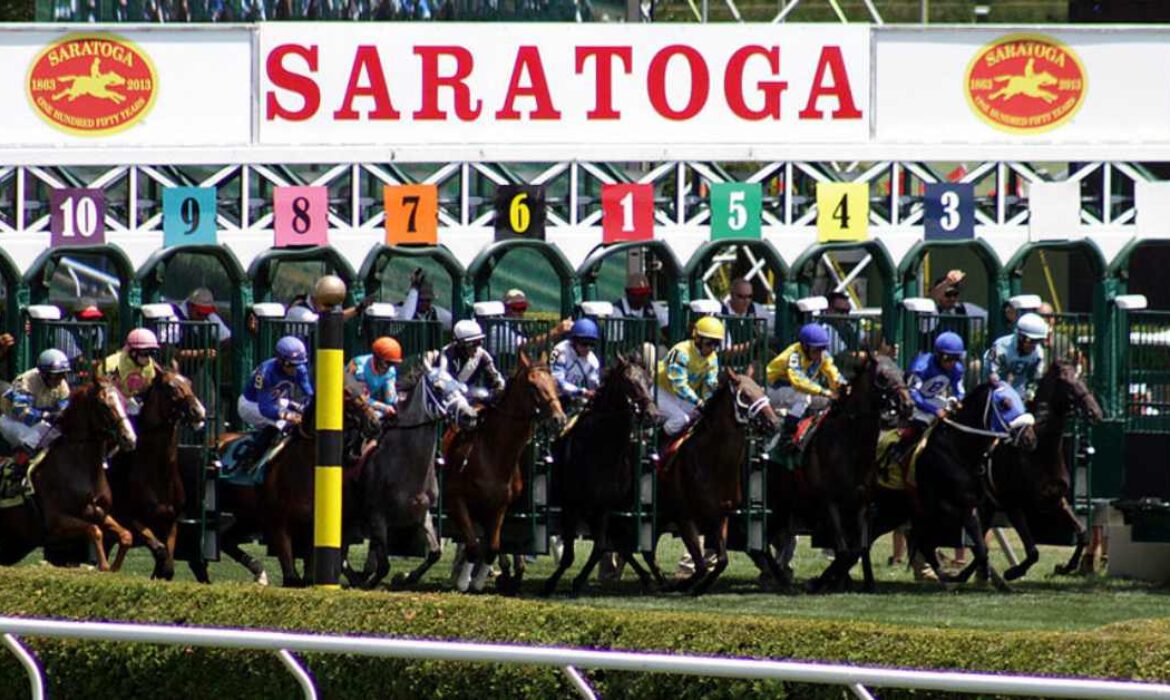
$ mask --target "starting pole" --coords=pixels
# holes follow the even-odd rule
[[[342,307],[346,294],[346,286],[340,278],[330,275],[318,279],[313,296],[319,311],[315,360],[315,396],[316,460],[314,476],[314,527],[313,582],[316,587],[338,588],[341,568],[341,541],[344,362],[344,319]]]

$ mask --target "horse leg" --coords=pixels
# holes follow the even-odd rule
[[[288,588],[299,588],[304,586],[304,580],[297,574],[293,549],[291,534],[286,523],[274,523],[270,529],[269,539],[276,554],[282,570],[282,586]]]
[[[657,562],[656,552],[657,538],[656,538],[652,549],[642,551],[642,556],[652,577],[657,585],[661,588],[665,587],[667,582]]]
[[[1089,542],[1089,529],[1084,526],[1076,515],[1066,497],[1062,498],[1060,512],[1073,524],[1076,534],[1076,543],[1073,553],[1066,564],[1056,566],[1054,572],[1059,575],[1070,575],[1080,572],[1081,559]]]
[[[388,527],[384,515],[379,513],[372,517],[369,524],[369,544],[365,571],[369,571],[373,564],[373,574],[363,584],[363,588],[370,590],[374,589],[388,574],[390,569],[388,553]]]
[[[1020,578],[1039,560],[1039,553],[1035,539],[1031,532],[1027,517],[1021,509],[1013,508],[1007,512],[1009,520],[1019,536],[1025,549],[1025,558],[1016,565],[1009,568],[1004,572],[1004,580],[1011,581]]]
[[[501,545],[501,533],[504,520],[508,506],[504,505],[498,508],[489,527],[485,529],[485,541],[487,545],[486,553],[481,552],[480,560],[477,566],[472,583],[472,590],[478,593],[483,591],[490,569],[499,553]]]
[[[590,530],[592,537],[592,547],[589,557],[579,573],[574,579],[572,586],[572,595],[577,597],[585,587],[592,572],[606,552],[608,545],[607,531],[608,527],[608,519],[603,515],[595,513],[590,520]]]
[[[442,554],[442,548],[441,541],[436,531],[431,513],[428,511],[425,516],[423,524],[423,529],[427,539],[428,547],[427,555],[417,568],[413,570],[408,574],[399,573],[392,579],[391,588],[396,589],[416,584],[434,564],[438,562]]]
[[[676,589],[680,591],[687,591],[704,577],[708,570],[706,559],[699,543],[699,532],[696,524],[693,520],[688,519],[680,521],[679,532],[688,551],[694,563],[695,570],[693,574],[677,583]]]
[[[839,506],[831,501],[828,506],[829,522],[833,532],[834,540],[834,559],[819,576],[811,580],[806,586],[809,593],[818,593],[841,583],[843,578],[848,575],[848,567],[844,566],[848,556],[848,548]]]
[[[545,583],[542,592],[543,596],[550,596],[555,592],[557,585],[564,574],[573,564],[575,560],[575,546],[577,523],[577,512],[573,509],[567,508],[562,511],[561,531],[563,548],[557,567]]]
[[[110,567],[102,539],[101,528],[96,524],[88,520],[59,512],[53,511],[46,514],[46,535],[50,535],[55,539],[72,539],[87,538],[94,542],[98,563],[98,570],[103,571],[109,571]]]
[[[863,592],[872,593],[876,591],[876,584],[873,572],[870,549],[870,518],[868,509],[862,509],[859,515],[859,528],[858,553],[861,559],[863,575]]]
[[[480,544],[476,536],[473,522],[466,504],[462,498],[454,498],[452,505],[452,515],[456,525],[463,538],[463,550],[464,562],[457,576],[456,585],[457,590],[461,592],[468,592],[474,569],[481,559],[480,550]]]
[[[621,560],[628,564],[639,580],[641,593],[647,593],[651,591],[653,583],[650,573],[643,567],[637,561],[632,552],[617,552]]]
[[[933,571],[938,582],[944,590],[950,591],[949,579],[938,559],[935,542],[927,536],[924,524],[916,523],[911,527],[913,535],[909,542],[908,554],[912,562],[916,551],[920,554]]]
[[[729,519],[726,515],[722,518],[716,545],[717,556],[715,565],[711,570],[692,590],[692,595],[697,596],[704,594],[728,566],[729,559],[727,549],[728,527]]]
[[[261,560],[256,559],[244,551],[240,546],[239,542],[234,539],[225,538],[223,545],[223,550],[227,555],[247,569],[253,575],[254,581],[261,586],[269,586],[268,577]]]
[[[151,553],[155,561],[154,569],[151,575],[151,579],[163,579],[167,562],[167,548],[155,535],[151,529],[139,520],[135,519],[130,521],[131,528],[138,533]],[[119,561],[125,549],[119,551]],[[171,566],[171,575],[173,578],[173,566]]]
[[[102,527],[116,536],[120,545],[127,547],[131,547],[133,540],[133,533],[119,524],[110,514],[104,514],[101,523]]]
[[[972,549],[980,575],[987,578],[1000,592],[1007,592],[1009,589],[1006,583],[997,571],[990,564],[988,549],[984,537],[985,531],[982,526],[977,508],[971,508],[966,517],[963,524],[965,534],[973,542]]]

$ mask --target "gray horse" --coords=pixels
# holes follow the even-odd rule
[[[343,570],[352,587],[374,588],[383,581],[390,569],[389,556],[392,533],[410,532],[410,538],[422,528],[427,540],[427,556],[417,568],[408,574],[398,574],[391,583],[396,587],[412,585],[420,579],[441,556],[441,545],[430,510],[437,503],[438,491],[435,468],[436,442],[444,421],[453,421],[462,428],[470,427],[476,421],[476,413],[451,377],[436,370],[424,373],[420,368],[402,381],[399,387],[400,398],[397,416],[386,422],[377,445],[365,461],[357,485],[354,514],[356,529],[365,533],[369,541],[368,555],[363,571],[357,572],[344,561]]]

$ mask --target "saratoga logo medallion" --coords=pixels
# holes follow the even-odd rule
[[[104,136],[130,127],[148,113],[154,104],[158,90],[157,71],[147,54],[131,42],[112,34],[68,35],[49,45],[33,61],[28,71],[26,84],[31,105],[40,117],[61,131],[84,136]]]
[[[1084,102],[1087,89],[1087,76],[1083,65],[1072,50],[1054,39],[1041,35],[1010,35],[1001,38],[983,48],[968,65],[965,76],[965,92],[969,105],[978,116],[994,128],[1017,134],[1039,133],[1056,128],[1071,119]]]

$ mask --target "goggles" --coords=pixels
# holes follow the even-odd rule
[[[528,301],[514,301],[506,303],[506,308],[512,311],[518,312],[522,312],[526,311],[529,307]]]
[[[626,290],[627,295],[633,297],[647,297],[652,295],[653,291],[651,287],[645,286],[643,287],[627,287]]]

